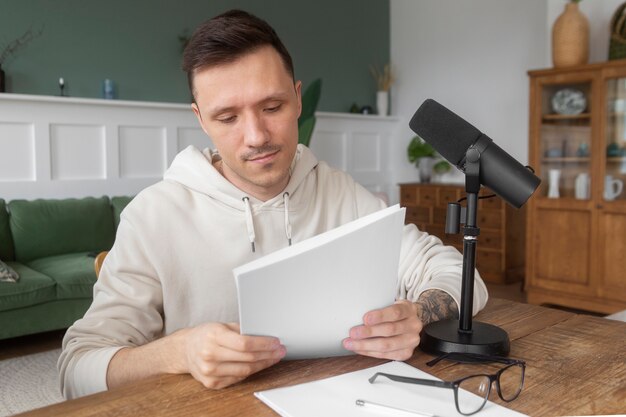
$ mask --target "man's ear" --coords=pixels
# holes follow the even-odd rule
[[[196,116],[199,123],[203,131],[209,136],[208,132],[206,131],[200,111],[196,103],[194,101],[191,105],[191,107],[193,111]]]
[[[302,82],[298,80],[295,84],[295,91],[297,96],[298,110],[298,118],[300,117],[302,110],[302,97],[301,92]]]

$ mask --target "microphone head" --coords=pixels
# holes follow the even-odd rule
[[[442,105],[432,99],[426,99],[416,111],[409,124],[410,128],[425,141],[431,145],[441,156],[459,168],[465,156],[467,149],[476,142],[482,133],[469,123]]]

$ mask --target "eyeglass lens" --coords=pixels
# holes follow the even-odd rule
[[[462,380],[459,384],[458,397],[458,407],[460,412],[467,415],[472,414],[480,410],[488,400],[491,386],[491,381],[488,375],[476,375]],[[524,376],[524,368],[522,364],[514,364],[502,369],[498,374],[499,395],[505,401],[512,401],[518,396],[522,389]]]
[[[488,398],[491,384],[489,377],[485,375],[477,375],[464,379],[459,385],[457,402],[459,410],[462,414],[471,414],[480,410],[486,402]]]
[[[524,367],[520,364],[514,364],[503,369],[499,375],[498,381],[500,390],[499,394],[504,401],[513,401],[519,394],[522,388],[524,373]]]

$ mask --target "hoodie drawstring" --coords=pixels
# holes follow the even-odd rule
[[[248,235],[249,240],[251,244],[252,252],[255,253],[255,235],[251,204],[248,196],[242,198],[244,203],[246,220],[246,224]],[[289,193],[285,192],[283,195],[284,207],[284,211],[285,215],[284,217],[285,233],[290,247],[292,244],[292,230],[289,217]]]
[[[289,218],[289,194],[290,193],[286,192],[283,195],[284,202],[285,218],[285,231],[289,246],[291,246],[292,242],[291,235],[291,226]]]
[[[243,197],[242,200],[244,201],[245,205],[246,224],[248,233],[249,240],[251,244],[252,252],[255,253],[255,234],[252,214],[249,197]]]

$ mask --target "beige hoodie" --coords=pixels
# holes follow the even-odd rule
[[[106,258],[94,290],[94,300],[87,313],[66,332],[59,364],[61,389],[67,399],[106,390],[106,372],[110,359],[121,347],[142,345],[183,328],[207,322],[238,322],[237,298],[232,269],[288,245],[289,241],[298,242],[383,208],[384,204],[346,174],[318,161],[307,147],[299,145],[291,169],[291,178],[283,193],[265,202],[248,196],[221,176],[211,163],[220,157],[216,152],[188,147],[177,156],[161,181],[138,194],[122,213],[115,244]],[[420,231],[413,225],[406,225],[404,233],[399,266],[398,297],[416,301],[420,293],[428,289],[440,289],[450,294],[459,304],[462,256],[456,249],[443,245],[439,239]],[[474,294],[474,314],[485,306],[488,291],[477,273]]]

